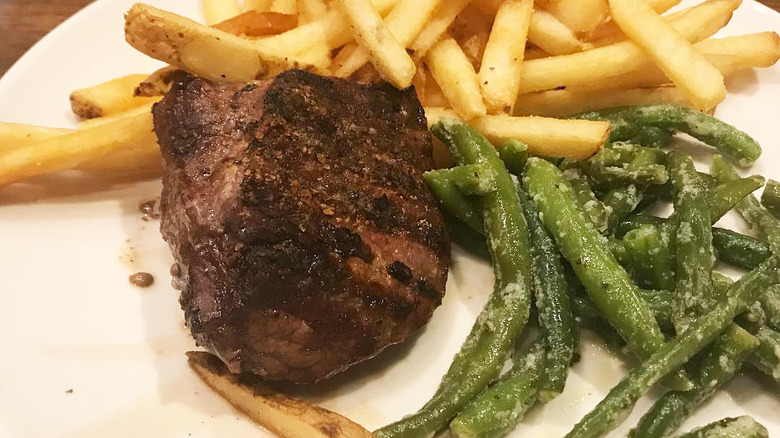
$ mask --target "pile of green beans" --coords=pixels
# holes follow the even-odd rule
[[[424,173],[425,180],[442,207],[454,241],[491,258],[495,276],[493,293],[431,400],[416,413],[375,431],[376,437],[430,437],[447,427],[457,437],[501,437],[510,432],[534,404],[548,402],[563,393],[576,348],[577,329],[589,328],[636,357],[634,368],[605,398],[570,431],[567,437],[602,437],[629,416],[637,400],[662,381],[670,390],[660,397],[631,433],[632,438],[670,437],[686,418],[745,367],[780,380],[780,184],[770,180],[760,201],[751,194],[766,182],[760,175],[740,178],[728,162],[716,154],[709,174],[697,172],[689,155],[669,149],[674,131],[682,131],[706,143],[742,167],[754,163],[762,150],[750,136],[706,114],[670,105],[611,108],[578,117],[611,121],[612,133],[606,148],[584,162],[532,156],[526,145],[513,139],[495,147],[469,125],[450,119],[442,119],[430,129],[449,148],[457,165]],[[729,436],[764,437],[767,431],[750,417],[727,418],[680,436],[692,437]],[[501,372],[522,334],[533,306],[538,317],[539,335],[505,373]],[[712,226],[733,208],[759,233],[758,238]],[[660,200],[673,203],[674,213],[664,218],[641,214],[642,207]],[[713,270],[715,259],[749,271],[735,282]]]

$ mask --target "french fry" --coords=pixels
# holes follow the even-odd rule
[[[775,64],[780,56],[780,37],[774,32],[763,32],[759,33],[705,40],[695,44],[694,48],[705,56],[721,73],[725,78],[738,71],[749,68],[769,67]],[[638,69],[621,76],[611,77],[577,86],[570,89],[608,92],[609,89],[652,88],[671,83],[669,79],[661,70],[651,63],[647,63]]]
[[[69,129],[45,127],[33,125],[12,123],[0,122],[0,153],[4,153],[10,150],[62,135],[73,131]]]
[[[511,113],[519,88],[520,70],[522,65],[526,43],[526,38],[533,8],[533,0],[505,0],[498,9],[491,34],[485,49],[478,77],[484,101],[489,111],[496,113],[500,112]]]
[[[219,359],[205,352],[187,352],[188,363],[197,375],[212,389],[237,409],[246,415],[254,422],[283,438],[372,438],[371,433],[345,417],[297,398],[277,392],[256,379],[231,373]]]
[[[298,0],[298,11],[301,22],[306,23],[317,20],[328,12],[328,7],[323,0]]]
[[[769,31],[743,35],[709,39],[694,44],[695,49],[706,56],[714,56],[721,55],[729,57],[741,68],[760,67],[768,67],[775,64],[780,56],[780,36],[775,32]]]
[[[260,12],[266,12],[270,11],[271,6],[274,0],[243,0],[243,6],[242,11],[248,11],[252,10]]]
[[[117,152],[92,158],[74,167],[74,169],[90,172],[132,172],[144,175],[160,175],[162,159],[155,135],[150,131],[132,144],[128,145]],[[19,149],[30,146],[34,147],[36,143],[75,132],[74,130],[61,128],[54,128],[31,125],[0,122],[0,153],[5,153],[15,149]],[[116,119],[122,115],[114,115],[103,119]],[[87,119],[89,123],[102,119]]]
[[[467,120],[486,114],[486,108],[482,100],[477,74],[466,56],[454,40],[448,36],[435,45],[427,54],[427,65],[433,77],[451,105],[460,116]]]
[[[588,49],[589,45],[579,40],[571,29],[570,29],[553,15],[546,11],[539,9],[535,9],[531,17],[527,37],[529,41],[549,54],[556,55],[561,55],[568,54]]]
[[[643,50],[630,41],[623,42],[582,52],[527,61],[522,68],[520,93],[532,92],[582,84],[631,72],[646,64],[650,59]],[[711,36],[728,22],[733,12],[740,5],[740,0],[710,0],[698,5],[672,22],[672,26],[686,39],[695,42]]]
[[[420,33],[410,47],[416,59],[420,59],[425,56],[430,49],[444,36],[448,29],[455,19],[468,4],[471,0],[445,0],[440,3],[426,27]]]
[[[128,43],[138,50],[154,58],[206,78],[214,80],[243,81],[269,77],[280,71],[298,67],[313,67],[297,61],[288,55],[281,55],[285,51],[278,50],[264,40],[252,40],[240,37],[202,25],[178,15],[140,3],[134,5],[125,16],[125,36]]]
[[[369,0],[337,0],[336,4],[340,7],[352,29],[354,38],[366,52],[370,60],[382,77],[400,89],[406,88],[411,84],[416,68],[414,62],[404,48],[410,39],[417,34],[425,21],[419,21],[419,26],[415,25],[414,34],[410,35],[401,42],[394,36],[394,32],[389,27],[389,23],[385,23],[380,15],[372,6]],[[401,11],[392,21],[398,31],[407,17],[415,15],[411,9],[414,5],[410,0],[402,0],[393,10]]]
[[[384,20],[386,27],[403,48],[409,46],[420,32],[441,0],[400,0],[387,15]],[[335,71],[335,77],[347,77],[359,69],[369,61],[369,51],[361,45],[347,54],[338,62],[338,67]]]
[[[418,72],[415,77],[422,76],[421,85],[423,88],[418,93],[421,102],[424,106],[439,107],[446,107],[450,105],[436,81],[431,76],[427,68],[423,63],[418,68]]]
[[[696,51],[691,43],[676,32],[674,28],[659,15],[643,0],[609,0],[613,19],[630,39],[649,54],[656,64],[688,98],[699,110],[710,110],[725,99],[726,91],[723,74],[700,53]]]
[[[135,96],[135,88],[148,76],[141,74],[133,74],[114,79],[94,86],[75,90],[70,95],[70,102],[73,113],[82,119],[86,119],[106,116],[119,113],[135,107],[152,103],[159,98]]]
[[[281,53],[304,53],[315,45],[324,43],[330,51],[336,49],[352,41],[352,35],[348,25],[339,11],[331,10],[319,19],[302,25],[284,33],[263,39],[263,44]],[[384,16],[399,0],[373,0],[372,3],[377,11]]]
[[[544,5],[545,9],[556,17],[571,30],[575,32],[587,32],[593,29],[605,21],[609,14],[609,9],[606,0],[554,0]]]
[[[597,47],[625,40],[625,36],[615,22],[611,20],[603,23],[589,32],[585,33],[586,40],[593,43]],[[662,14],[672,7],[680,3],[681,0],[648,0],[647,2],[657,13]],[[668,20],[675,18],[675,14],[668,14],[663,17]],[[677,12],[680,13],[685,12],[682,10]]]
[[[519,96],[515,108],[515,115],[520,116],[536,115],[548,117],[566,117],[574,114],[621,106],[655,104],[671,104],[692,107],[692,105],[683,92],[675,87],[662,87],[658,88],[615,89],[608,92],[581,90],[551,90]]]
[[[473,126],[495,144],[500,144],[509,139],[515,139],[527,144],[530,153],[543,156],[568,158],[578,160],[586,159],[598,152],[609,137],[611,126],[608,122],[596,122],[584,120],[569,120],[540,117],[514,117],[503,115],[489,115],[480,117],[471,121]]]
[[[599,150],[609,137],[611,126],[608,122],[581,120],[571,120],[532,116],[528,117],[513,117],[505,115],[488,115],[474,119],[469,122],[494,144],[500,144],[509,139],[516,139],[528,145],[530,153],[543,156],[568,158],[580,160],[589,158]],[[425,113],[429,128],[443,118],[461,119],[457,113],[450,109],[439,107],[424,107]]]
[[[238,0],[202,0],[202,6],[206,24],[210,26],[222,22],[239,14],[242,13]]]
[[[296,0],[273,0],[270,10],[272,12],[291,15],[295,15],[298,13]]]
[[[153,130],[151,105],[144,105],[114,116],[109,123],[98,124],[88,129],[78,130],[30,144],[19,147],[0,155],[0,186],[23,180],[35,176],[74,168],[84,163],[119,151],[148,137]]]
[[[290,15],[273,12],[259,12],[255,10],[249,10],[212,26],[213,28],[236,35],[241,35],[253,37],[275,35],[280,34],[296,27],[298,23],[298,19],[296,15]]]

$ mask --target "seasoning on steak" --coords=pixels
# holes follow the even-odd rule
[[[191,77],[180,80],[154,109],[155,128],[164,157],[161,230],[180,267],[181,301],[189,327],[198,344],[219,356],[233,372],[252,372],[265,379],[307,383],[319,381],[374,356],[389,345],[400,342],[426,323],[444,295],[449,255],[449,239],[443,220],[421,176],[432,164],[432,145],[421,107],[413,91],[399,91],[386,84],[366,86],[290,70],[269,81],[246,83],[218,83]]]

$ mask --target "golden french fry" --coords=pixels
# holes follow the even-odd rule
[[[694,44],[694,48],[705,56],[721,73],[725,78],[737,71],[749,68],[768,67],[775,64],[780,56],[780,37],[774,32],[764,32],[760,33],[721,38],[710,39]],[[604,91],[616,89],[645,88],[653,88],[670,83],[669,79],[661,70],[651,63],[647,63],[635,71],[619,76],[611,77],[569,88],[575,90]]]
[[[515,108],[515,115],[520,116],[536,115],[548,117],[564,117],[580,113],[614,107],[632,105],[661,104],[671,104],[692,107],[692,105],[683,92],[675,87],[662,87],[658,88],[617,89],[606,92],[599,90],[594,91],[582,90],[551,90],[523,95],[518,97]]]
[[[484,101],[489,111],[496,113],[501,112],[510,113],[519,90],[520,70],[522,65],[526,43],[526,38],[533,8],[533,0],[505,0],[498,9],[491,33],[482,60],[478,77]]]
[[[189,365],[206,384],[233,406],[258,424],[283,438],[372,438],[371,433],[345,417],[297,398],[277,392],[256,379],[251,380],[244,376],[231,373],[219,359],[206,352],[187,352]]]
[[[427,25],[419,34],[410,47],[413,52],[416,59],[420,59],[444,36],[448,29],[455,19],[468,4],[470,0],[445,0],[440,3]]]
[[[90,159],[75,167],[75,169],[92,172],[132,172],[147,175],[160,174],[162,160],[159,148],[154,133],[150,131],[135,142],[116,152]],[[5,153],[14,149],[20,149],[47,140],[75,132],[70,129],[44,127],[31,125],[7,123],[0,122],[0,152]],[[105,119],[114,119],[122,115],[114,115]],[[89,123],[101,119],[88,119]]]
[[[297,6],[300,19],[304,24],[318,19],[328,12],[328,5],[322,0],[298,0],[298,6]]]
[[[295,15],[298,13],[296,0],[273,0],[270,10],[272,12],[291,15]]]
[[[243,6],[242,10],[245,11],[254,10],[260,12],[266,12],[270,11],[271,6],[274,0],[243,0]]]
[[[336,0],[336,4],[344,14],[346,20],[352,29],[353,35],[358,44],[366,49],[370,60],[382,77],[400,89],[410,87],[416,68],[414,62],[406,51],[404,46],[395,38],[369,0]]]
[[[24,124],[0,122],[0,154],[4,152],[44,140],[66,134],[73,131],[69,129],[46,127]]]
[[[141,74],[134,74],[121,77],[90,87],[75,90],[70,95],[70,102],[73,113],[82,119],[86,119],[106,116],[122,112],[135,107],[152,103],[159,99],[152,97],[135,96],[135,88],[149,76]]]
[[[510,139],[515,139],[527,144],[529,152],[536,155],[568,158],[578,160],[587,159],[598,151],[609,137],[611,126],[608,122],[597,122],[585,120],[570,120],[541,117],[513,117],[505,115],[488,115],[472,120],[471,124],[494,144],[499,144]]]
[[[486,108],[483,102],[476,72],[466,56],[456,42],[451,37],[447,36],[434,46],[427,54],[427,65],[433,77],[452,106],[460,116],[467,120],[486,114]]]
[[[203,9],[206,24],[211,25],[222,22],[239,14],[242,12],[238,2],[238,0],[202,0],[201,4]]]
[[[90,160],[96,160],[106,155],[120,151],[131,145],[148,137],[153,131],[151,105],[144,105],[114,116],[109,123],[98,124],[88,129],[78,130],[19,147],[0,155],[0,186],[23,180],[30,177],[74,168]]]
[[[723,75],[700,53],[696,51],[691,43],[676,32],[674,28],[659,15],[643,0],[609,0],[612,17],[622,30],[633,42],[646,51],[656,64],[688,98],[699,110],[710,110],[725,99],[726,91]]]
[[[403,48],[410,45],[423,28],[426,23],[441,0],[400,0],[392,9],[384,19],[385,26]],[[369,61],[369,52],[366,47],[360,46],[355,50],[351,51],[348,56],[339,62],[339,67],[334,74],[339,77],[348,77]]]
[[[733,58],[742,68],[759,67],[768,67],[776,63],[780,54],[780,36],[775,32],[770,31],[736,36],[709,39],[696,43],[693,48],[707,56],[721,55]]]
[[[306,53],[312,46],[324,43],[330,51],[336,49],[352,41],[352,35],[348,25],[339,11],[331,10],[319,19],[302,25],[287,32],[264,39],[263,44],[280,53]],[[384,16],[399,0],[373,0],[372,3],[377,11]]]
[[[495,144],[500,144],[509,139],[515,139],[523,142],[528,145],[530,153],[543,156],[568,158],[578,160],[587,159],[598,151],[609,137],[611,126],[608,122],[569,119],[559,119],[533,116],[527,117],[513,117],[505,115],[488,115],[473,119],[469,123]],[[439,107],[424,107],[426,117],[429,128],[443,118],[450,118],[461,119],[453,110]]]
[[[546,10],[555,16],[570,29],[576,32],[586,32],[592,30],[605,21],[609,14],[609,9],[606,0],[557,0],[544,4]]]
[[[298,67],[313,67],[297,61],[263,40],[250,40],[199,24],[186,18],[143,4],[137,3],[125,15],[125,36],[129,44],[138,50],[152,57],[211,80],[244,81],[272,76],[280,71]],[[269,38],[276,38],[290,32]]]
[[[617,25],[612,21],[607,21],[589,32],[584,33],[586,40],[593,43],[597,47],[625,40],[625,36]],[[647,3],[659,14],[663,13],[672,7],[678,4],[682,0],[648,0]],[[683,13],[684,9],[674,14],[669,14],[663,17],[668,20],[672,20],[679,13]]]
[[[527,37],[529,41],[549,54],[556,55],[561,55],[568,54],[588,49],[589,45],[579,40],[571,29],[570,29],[553,15],[546,11],[539,9],[535,9],[531,17]]]
[[[523,66],[521,80],[520,93],[525,93],[582,84],[634,71],[648,62],[649,58],[643,50],[630,41],[623,42],[582,52],[527,61]],[[672,26],[685,38],[693,42],[709,37],[725,25],[740,2],[739,0],[709,0],[698,5],[672,22]]]
[[[273,12],[261,12],[254,10],[249,10],[212,26],[213,28],[236,35],[252,36],[253,37],[275,35],[280,34],[296,27],[298,23],[298,19],[296,15],[290,15]]]

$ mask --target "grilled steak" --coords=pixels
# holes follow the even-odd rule
[[[164,157],[161,230],[180,267],[182,291],[180,299],[187,322],[197,343],[220,357],[233,372],[252,372],[266,379],[310,383],[323,379],[374,356],[389,345],[402,341],[427,322],[444,295],[450,243],[441,216],[420,174],[432,166],[432,147],[421,106],[412,91],[398,91],[387,85],[366,86],[291,70],[271,80],[248,83],[217,83],[190,76],[176,83],[163,100],[154,107],[154,123]]]

